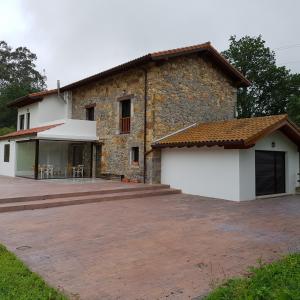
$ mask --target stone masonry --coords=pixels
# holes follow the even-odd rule
[[[233,118],[235,109],[237,89],[232,80],[207,59],[195,54],[170,59],[157,63],[152,62],[145,66],[148,74],[147,87],[147,130],[146,134],[147,140],[146,146],[147,158],[147,182],[156,183],[160,182],[160,154],[159,150],[152,151],[151,144],[157,139],[196,122],[210,121]],[[131,70],[75,88],[72,92],[72,117],[78,119],[85,119],[85,106],[89,104],[95,104],[95,118],[97,122],[97,133],[102,144],[101,163],[101,173],[123,175],[127,178],[143,181],[144,114],[145,74],[141,68],[132,68]],[[131,130],[129,134],[120,134],[119,128],[120,116],[120,100],[127,97],[131,99]],[[130,153],[132,147],[140,147],[139,165],[131,164]]]

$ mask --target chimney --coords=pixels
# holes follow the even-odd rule
[[[61,95],[60,88],[60,80],[57,80],[57,92],[58,98],[59,98],[65,102],[66,104],[67,102],[62,94]]]
[[[57,80],[57,92],[59,98],[60,96],[60,80]]]

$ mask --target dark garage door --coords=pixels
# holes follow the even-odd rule
[[[256,195],[264,195],[280,193],[285,193],[285,152],[265,151],[255,151],[255,158],[256,180]]]

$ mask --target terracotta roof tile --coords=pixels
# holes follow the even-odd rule
[[[50,90],[46,90],[34,93],[29,94],[18,98],[10,102],[7,106],[10,107],[20,107],[34,103],[42,100],[43,98],[43,97],[54,94],[57,92],[57,89],[54,89]]]
[[[233,66],[212,46],[210,42],[206,42],[201,44],[185,47],[162,51],[149,53],[145,55],[112,68],[94,75],[88,77],[65,86],[61,90],[63,91],[75,88],[93,81],[98,80],[129,69],[129,68],[138,66],[146,63],[152,61],[163,60],[171,57],[189,54],[192,53],[207,52],[210,56],[218,65],[221,68],[227,72],[234,80],[238,86],[248,86],[252,83],[245,78],[246,77]]]
[[[37,133],[45,131],[63,124],[64,123],[59,123],[61,124],[55,124],[38,127],[32,128],[31,129],[21,130],[6,134],[7,135],[0,136],[0,140],[3,140],[15,138],[25,136],[36,135]]]
[[[153,145],[153,147],[183,146],[194,145],[229,145],[252,146],[259,138],[280,126],[289,123],[295,130],[300,140],[300,133],[299,129],[288,121],[287,115],[283,115],[276,115],[272,116],[238,119],[205,123],[200,123],[173,134],[170,135],[156,141]]]

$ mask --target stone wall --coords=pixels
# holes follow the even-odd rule
[[[147,66],[148,72],[147,138],[147,182],[160,182],[160,150],[151,151],[151,144],[158,138],[199,121],[208,121],[233,118],[236,101],[236,90],[230,79],[208,61],[196,55],[170,59],[161,63],[152,63]],[[77,119],[85,119],[85,105],[95,103],[95,118],[97,122],[97,133],[102,143],[101,172],[105,174],[123,175],[131,179],[143,180],[143,148],[144,126],[144,72],[140,69],[136,68],[126,72],[74,89],[72,93],[72,118]],[[120,103],[117,99],[126,95],[131,97],[132,107],[131,130],[130,134],[119,134]],[[130,152],[132,147],[140,147],[140,160],[139,165],[132,165],[130,161]]]
[[[95,119],[97,122],[97,134],[103,144],[101,154],[101,173],[106,174],[122,175],[132,179],[143,180],[143,151],[144,105],[144,71],[135,69],[112,77],[101,81],[92,83],[73,90],[72,97],[73,104],[72,113],[72,118],[77,119],[85,119],[85,107],[86,105],[95,103]],[[120,134],[119,130],[120,118],[120,102],[118,99],[127,95],[131,98],[131,130],[130,134]],[[139,147],[140,151],[140,160],[139,165],[132,165],[130,159],[130,152],[132,147]]]
[[[149,81],[148,102],[147,151],[151,149],[151,143],[157,139],[183,128],[198,122],[202,122],[218,120],[230,119],[234,118],[234,114],[236,102],[236,94],[237,90],[230,79],[208,60],[197,55],[190,55],[171,59],[167,62],[158,64],[151,67],[148,76]],[[149,155],[147,159],[149,166],[147,173],[152,182],[160,182],[160,163],[158,154]]]

